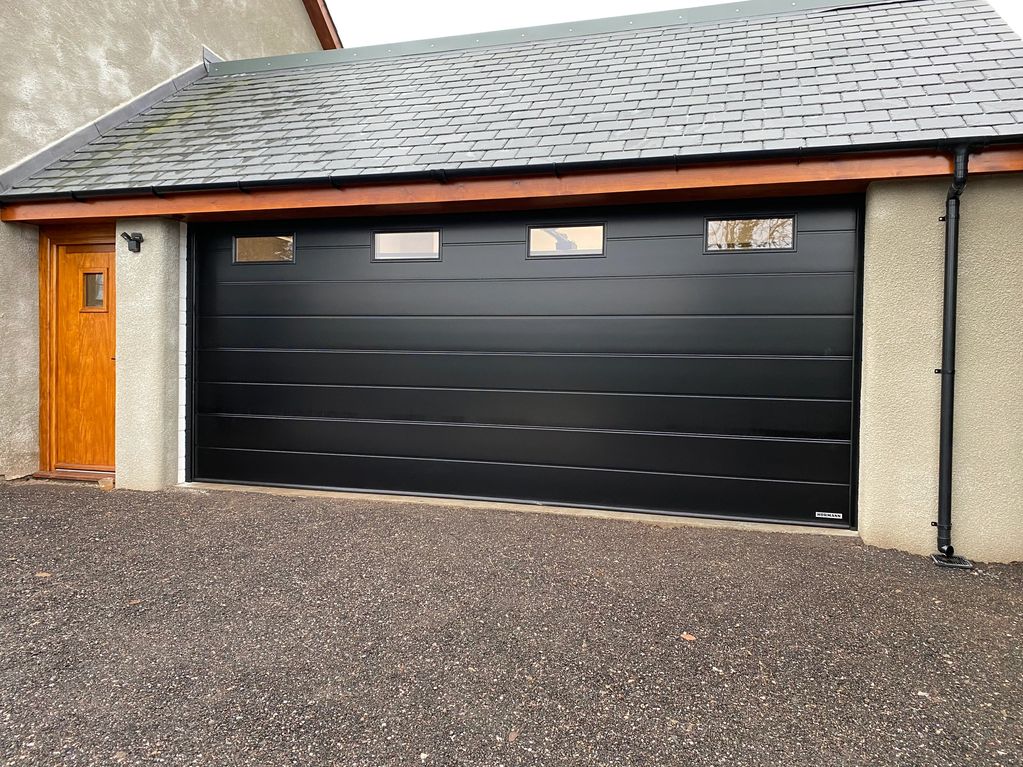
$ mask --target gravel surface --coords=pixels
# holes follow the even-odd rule
[[[864,547],[852,538],[651,525],[628,521],[431,505],[193,490],[146,493],[47,483],[0,483],[0,763],[14,765],[415,765],[633,765],[666,766],[1023,765],[1023,566],[989,566],[970,572],[939,570],[923,558]]]

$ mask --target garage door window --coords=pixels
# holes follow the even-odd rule
[[[402,232],[378,232],[374,234],[373,261],[417,261],[440,260],[440,231],[404,231]]]
[[[585,225],[583,226],[534,226],[529,228],[529,246],[528,257],[535,258],[584,257],[601,256],[604,252],[604,225]]]
[[[286,235],[234,237],[234,263],[271,263],[294,262],[294,235]]]
[[[794,250],[795,222],[794,216],[774,217],[709,218],[706,223],[705,251],[710,252],[729,251]]]

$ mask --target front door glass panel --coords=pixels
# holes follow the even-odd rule
[[[101,309],[105,308],[105,274],[102,272],[83,272],[83,308],[88,309]]]

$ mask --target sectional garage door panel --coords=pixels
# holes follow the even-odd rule
[[[682,237],[672,236],[649,238],[635,237],[608,239],[606,259],[569,260],[563,263],[537,259],[530,270],[532,277],[613,277],[618,276],[713,275],[721,272],[720,259],[705,259],[703,251],[703,234]],[[290,266],[294,280],[318,281],[411,279],[422,280],[447,279],[438,275],[434,264],[425,262],[401,264],[399,268],[380,275],[379,263],[371,262],[371,247],[367,241],[358,247],[313,245],[311,234],[302,240],[303,260]],[[855,247],[855,234],[839,232],[801,232],[798,252],[775,252],[773,262],[765,263],[761,254],[731,253],[726,258],[735,273],[760,274],[802,271],[811,258],[815,269],[824,272],[844,271],[848,264],[842,252],[846,247]],[[516,279],[522,276],[520,259],[524,254],[524,226],[519,226],[513,242],[453,242],[450,229],[445,228],[444,261],[454,270],[484,273],[494,279]],[[222,275],[229,282],[276,282],[260,264],[233,264],[236,270]],[[231,253],[229,242],[209,252]]]
[[[841,441],[832,442],[640,432],[636,431],[523,427],[468,424],[419,423],[342,419],[199,415],[198,424],[209,447],[287,452],[309,451],[332,454],[366,455],[545,465],[723,476],[739,473],[750,478],[842,482],[848,474],[849,445]]]
[[[773,355],[796,356],[850,356],[853,345],[852,329],[847,315],[801,317],[760,315],[731,317],[679,316],[495,317],[491,316],[441,317],[266,317],[220,316],[204,338],[211,346],[224,349],[285,348],[297,338],[305,338],[318,349],[370,351],[400,349],[411,352],[471,352],[576,353],[583,347],[588,353]]]
[[[294,383],[380,387],[516,389],[540,391],[646,393],[813,399],[848,399],[853,362],[844,358],[602,354],[508,354],[369,351],[349,352],[218,350],[199,353],[199,373],[211,381]],[[536,386],[538,380],[544,383],[543,389]]]
[[[510,390],[338,386],[232,383],[200,383],[195,390],[198,411],[229,415],[257,415],[269,412],[295,417],[381,420],[385,421],[459,423],[707,434],[844,439],[849,431],[849,404],[844,400],[703,396],[590,392],[553,392]]]
[[[852,404],[858,259],[857,200],[823,199],[392,219],[220,224],[197,227],[192,256],[194,272],[190,474],[196,479],[482,497],[830,524],[849,524]],[[707,216],[795,215],[794,250],[706,253],[703,240]],[[604,224],[604,256],[583,258],[526,258],[528,225]],[[411,229],[440,230],[441,259],[430,262],[374,262],[370,254],[373,231]],[[294,233],[295,263],[233,263],[232,237]]]
[[[781,206],[786,213],[798,213],[798,249],[793,252],[774,252],[766,262],[763,253],[731,253],[707,257],[704,251],[705,216],[730,215],[730,209],[701,207],[699,213],[629,211],[626,217],[613,211],[569,216],[576,221],[602,221],[606,227],[606,259],[534,259],[526,276],[521,262],[525,252],[525,226],[570,223],[568,218],[546,214],[524,217],[496,214],[444,219],[444,270],[438,271],[436,263],[418,262],[383,264],[371,262],[370,230],[416,227],[416,219],[366,221],[362,227],[342,228],[334,221],[305,221],[301,239],[302,258],[289,265],[289,280],[429,280],[485,276],[489,278],[643,276],[735,273],[740,274],[850,271],[849,252],[857,249],[856,214],[852,209],[833,214]],[[203,251],[219,259],[213,268],[219,283],[273,281],[278,279],[262,264],[232,264],[230,236],[202,243]],[[745,212],[769,212],[746,206]]]
[[[625,277],[582,277],[570,278],[413,280],[258,283],[219,285],[205,296],[200,309],[205,314],[248,316],[258,306],[262,316],[282,317],[307,316],[422,316],[481,317],[570,317],[710,315],[850,315],[853,310],[853,274],[827,274]]]
[[[214,450],[198,447],[196,457],[199,464],[217,473],[210,480],[323,488],[362,489],[385,489],[393,492],[477,498],[513,499],[621,509],[675,511],[734,518],[803,522],[813,517],[807,509],[828,508],[839,509],[848,504],[848,487],[844,485],[769,481],[527,465],[382,458],[313,453],[277,453],[247,450]],[[348,479],[355,481],[349,486],[337,483]],[[679,499],[669,507],[666,499]]]

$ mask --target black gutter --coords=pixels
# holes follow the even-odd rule
[[[942,141],[926,140],[920,141],[869,143],[836,147],[792,148],[684,155],[672,154],[652,157],[588,161],[554,162],[488,167],[482,166],[443,169],[448,183],[464,179],[532,175],[554,175],[558,177],[593,171],[629,170],[649,168],[681,168],[687,165],[711,162],[719,163],[764,160],[798,160],[829,156],[841,157],[872,153],[926,149],[941,151],[956,148],[964,139]],[[73,190],[76,201],[98,200],[111,197],[134,196],[159,192],[158,196],[220,190],[237,190],[240,183],[247,191],[287,187],[306,188],[314,186],[387,185],[397,182],[438,181],[438,167],[397,173],[349,174],[326,174],[318,177],[300,177],[254,180],[228,180],[205,183],[192,183],[173,186],[145,183],[139,186],[91,190]],[[0,205],[35,201],[72,199],[72,192],[20,193],[0,190]],[[1023,140],[1023,133],[985,139],[985,147],[1018,144]]]
[[[961,195],[967,183],[969,152],[968,146],[958,146],[955,151],[953,180],[946,196],[944,285],[942,348],[942,367],[934,372],[941,374],[939,473],[937,539],[937,550],[945,559],[954,556],[954,548],[951,541],[953,429],[955,382],[958,259]]]

